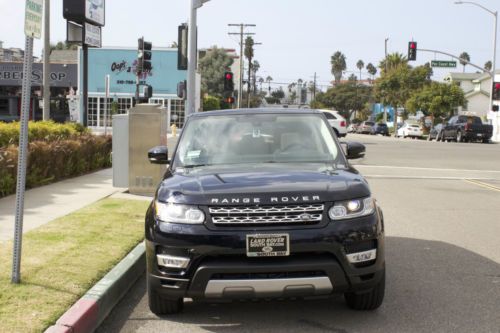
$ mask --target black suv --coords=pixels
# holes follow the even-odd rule
[[[384,227],[382,211],[372,196],[366,180],[346,160],[363,157],[365,147],[358,143],[345,143],[345,153],[323,114],[316,110],[261,110],[251,109],[199,113],[189,116],[170,161],[166,147],[155,147],[148,152],[151,163],[168,164],[165,175],[147,212],[145,228],[147,265],[147,284],[150,310],[156,314],[169,314],[182,311],[183,298],[218,300],[223,299],[289,298],[319,296],[343,293],[348,306],[360,310],[371,310],[380,306],[384,297],[385,282]]]

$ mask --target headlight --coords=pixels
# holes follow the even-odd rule
[[[329,216],[331,220],[340,220],[353,218],[363,216],[371,215],[375,211],[375,207],[374,200],[370,197],[362,199],[356,199],[340,202],[336,202],[333,207],[329,211]]]
[[[194,206],[168,203],[164,203],[156,201],[155,206],[157,220],[158,219],[163,222],[175,223],[190,224],[202,224],[205,220],[205,215],[203,211]]]

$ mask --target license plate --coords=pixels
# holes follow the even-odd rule
[[[254,235],[247,235],[246,238],[247,257],[265,257],[284,256],[288,256],[290,252],[289,243],[289,234],[258,234]]]
[[[478,133],[477,135],[478,137],[482,137],[484,135],[482,133]]]

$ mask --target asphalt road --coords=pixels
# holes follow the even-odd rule
[[[367,148],[367,157],[354,162],[368,180],[374,194],[383,208],[386,221],[386,237],[387,286],[384,304],[374,312],[360,312],[348,310],[341,296],[323,300],[256,302],[213,304],[186,301],[184,314],[159,318],[149,311],[145,291],[145,277],[141,278],[100,328],[98,332],[274,332],[495,332],[500,332],[500,145],[490,144],[443,143],[356,135],[348,135],[346,140],[364,142]]]

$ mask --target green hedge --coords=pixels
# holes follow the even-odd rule
[[[28,139],[30,142],[35,141],[45,141],[49,142],[61,140],[72,139],[82,135],[90,134],[88,129],[79,124],[73,123],[64,123],[66,124],[55,123],[51,121],[41,121],[39,122],[29,122],[28,131]],[[6,123],[0,122],[0,147],[5,147],[11,144],[17,145],[19,141],[20,122]]]
[[[31,188],[43,185],[63,179],[80,175],[111,166],[111,158],[112,142],[111,137],[85,135],[81,135],[72,139],[67,139],[50,142],[44,141],[38,141],[30,142],[28,150],[28,162],[26,184],[26,188]],[[0,197],[9,195],[15,193],[16,186],[18,147],[12,144],[5,147],[0,147]]]

